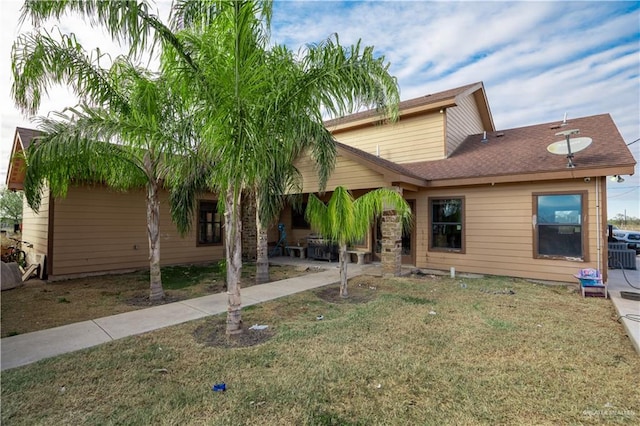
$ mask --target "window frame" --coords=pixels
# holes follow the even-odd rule
[[[195,235],[196,241],[196,247],[202,247],[219,246],[224,244],[223,221],[221,214],[219,221],[215,222],[215,215],[218,214],[218,200],[200,199],[202,200],[198,200],[198,207],[196,221],[196,226],[197,226]],[[214,214],[212,223],[214,227],[218,224],[220,238],[220,242],[202,242],[200,239],[201,215],[203,205],[213,205],[214,211],[213,209]]]
[[[532,247],[532,254],[534,259],[547,259],[585,262],[589,262],[589,246],[588,242],[589,238],[588,229],[588,191],[584,190],[577,190],[573,191],[560,191],[538,192],[532,193],[532,216],[533,220],[532,235],[533,242]],[[540,196],[560,196],[562,195],[579,195],[581,198],[580,208],[581,208],[580,216],[581,240],[580,248],[582,252],[581,256],[571,256],[539,254],[539,231],[538,200]],[[575,224],[570,225],[575,227]]]
[[[451,196],[428,197],[428,204],[429,208],[428,213],[429,232],[428,237],[429,242],[428,247],[428,251],[433,252],[440,252],[462,254],[466,254],[466,196],[453,195]],[[460,200],[461,206],[461,215],[459,223],[461,227],[461,247],[459,248],[438,247],[434,245],[433,232],[433,228],[434,224],[433,219],[433,202],[443,200]],[[436,222],[437,225],[442,222]]]

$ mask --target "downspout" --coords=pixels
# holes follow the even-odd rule
[[[602,259],[602,250],[601,220],[600,199],[601,181],[601,177],[597,176],[595,179],[596,183],[596,215],[597,251],[597,270],[601,271]]]

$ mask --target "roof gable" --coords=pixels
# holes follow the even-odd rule
[[[443,110],[450,107],[456,106],[460,98],[473,94],[474,99],[478,105],[485,129],[495,129],[484,87],[483,82],[477,82],[471,84],[439,92],[400,102],[398,106],[400,119],[409,117],[428,112]],[[379,112],[374,109],[365,111],[334,119],[325,121],[325,125],[333,134],[361,127],[374,125],[380,123],[381,117]]]
[[[23,186],[25,170],[25,164],[21,154],[28,149],[33,139],[40,135],[39,131],[32,129],[17,127],[14,137],[11,154],[9,158],[9,165],[5,183],[7,187],[12,190],[22,190]]]

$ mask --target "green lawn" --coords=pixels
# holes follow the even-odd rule
[[[573,289],[562,286],[545,286],[502,277],[468,280],[431,277],[387,279],[360,277],[349,281],[353,302],[328,302],[317,289],[243,310],[244,324],[268,324],[273,337],[260,345],[231,349],[203,345],[194,332],[224,322],[224,316],[201,320],[118,341],[2,373],[2,424],[194,424],[267,425],[423,424],[432,425],[515,424],[640,424],[640,359],[619,324],[610,301],[597,298],[582,299]],[[226,382],[227,392],[213,392],[210,387],[217,382]]]

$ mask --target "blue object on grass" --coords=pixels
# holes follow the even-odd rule
[[[216,392],[221,391],[223,392],[226,391],[226,385],[223,381],[222,383],[215,384],[212,388],[212,390]]]

